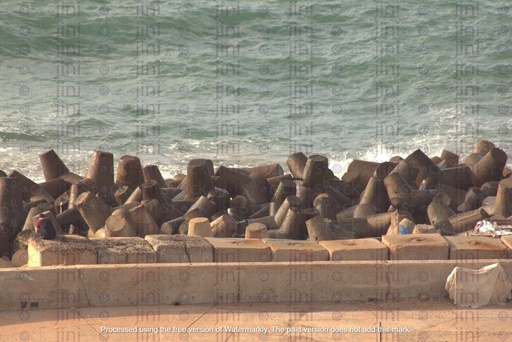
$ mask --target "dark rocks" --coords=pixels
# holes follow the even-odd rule
[[[353,159],[340,181],[329,168],[327,156],[317,155],[307,156],[301,152],[293,154],[287,159],[288,173],[276,162],[254,167],[236,168],[222,165],[215,169],[212,161],[207,159],[193,159],[188,163],[187,174],[165,180],[156,165],[142,166],[139,157],[127,155],[121,157],[114,174],[114,157],[110,152],[94,151],[84,178],[71,172],[53,150],[40,155],[45,182],[37,184],[16,170],[7,177],[0,177],[0,206],[5,209],[0,212],[0,255],[12,256],[16,248],[15,241],[23,227],[25,235],[32,231],[31,217],[43,210],[49,210],[65,233],[71,232],[91,236],[141,236],[160,234],[186,234],[201,229],[218,237],[268,236],[272,238],[323,240],[379,237],[386,234],[417,233],[432,233],[434,229],[442,234],[453,235],[472,229],[477,221],[493,215],[504,218],[512,216],[512,191],[511,172],[506,169],[507,154],[488,141],[479,141],[475,146],[474,153],[464,159],[452,151],[443,150],[440,156],[427,156],[420,148],[404,158],[397,156],[385,163]],[[200,221],[204,227],[195,226]]]

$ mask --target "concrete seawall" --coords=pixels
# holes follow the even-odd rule
[[[391,300],[413,298],[424,300],[448,296],[444,286],[447,277],[455,266],[461,266],[475,269],[497,262],[501,264],[506,272],[500,279],[512,279],[512,260],[494,260],[438,260],[434,263],[430,261],[362,261],[275,262],[271,263],[251,262],[246,263],[154,264],[51,266],[35,268],[12,268],[0,270],[0,310],[16,310],[28,308],[50,308],[167,305],[257,303],[334,302],[360,300]]]

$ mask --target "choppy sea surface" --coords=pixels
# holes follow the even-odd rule
[[[113,152],[116,159],[125,154],[138,155],[144,164],[156,163],[166,176],[185,171],[187,162],[193,158],[210,158],[217,164],[248,166],[273,161],[285,166],[287,155],[296,152],[326,155],[334,172],[340,176],[354,157],[382,162],[397,154],[404,156],[418,148],[432,156],[446,149],[465,157],[478,139],[489,139],[507,152],[511,151],[512,2],[508,1],[322,1],[161,1],[127,0],[25,1],[3,0],[0,12],[0,169],[7,171],[15,169],[36,180],[43,180],[38,154],[53,148],[73,172],[85,174],[92,151],[98,149]]]

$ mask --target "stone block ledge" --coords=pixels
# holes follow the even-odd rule
[[[95,238],[88,239],[83,237],[71,235],[62,236],[55,240],[44,240],[36,238],[29,241],[27,267],[36,267],[58,265],[123,264],[235,262],[276,262],[285,261],[294,262],[307,261],[378,260],[474,260],[485,259],[506,260],[512,255],[510,238],[472,237],[446,237],[436,234],[415,234],[382,236],[382,242],[375,238],[323,241],[315,242],[299,240],[220,238],[205,238],[197,236],[159,234],[148,235],[143,239],[139,237]]]

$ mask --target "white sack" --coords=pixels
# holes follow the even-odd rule
[[[489,304],[505,304],[506,300],[511,299],[512,282],[500,264],[496,263],[484,267],[478,270],[469,269],[460,267],[455,267],[452,272],[448,277],[444,288],[449,292],[449,298],[453,300],[455,305],[477,307]]]

